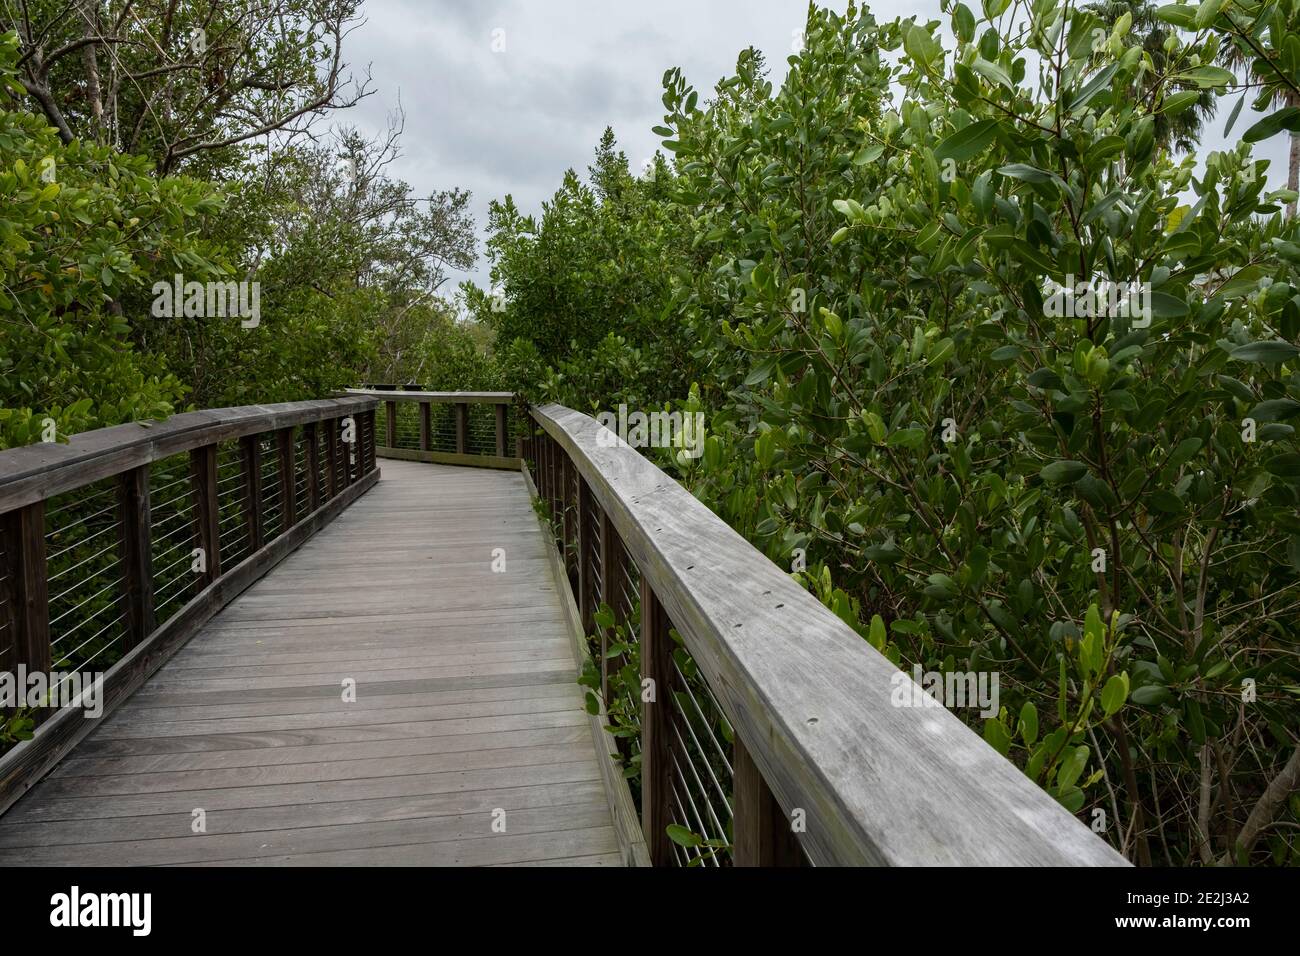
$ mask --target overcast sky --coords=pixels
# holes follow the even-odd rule
[[[467,275],[486,287],[488,267],[482,241],[488,201],[511,193],[523,212],[537,212],[570,167],[584,174],[603,129],[611,125],[635,170],[654,153],[658,140],[650,128],[662,122],[661,81],[664,70],[678,65],[704,99],[719,79],[732,73],[738,51],[752,44],[765,52],[775,86],[784,75],[794,38],[805,21],[807,3],[799,0],[365,0],[366,23],[350,37],[344,53],[355,67],[371,66],[376,93],[341,119],[374,134],[385,129],[387,115],[401,103],[406,117],[401,156],[392,170],[422,194],[456,186],[471,190],[480,239],[478,265]],[[869,5],[880,22],[909,15],[946,21],[936,0],[887,0]],[[1256,156],[1273,159],[1270,183],[1285,183],[1285,134],[1256,147]],[[1211,123],[1205,149],[1222,146],[1223,118]],[[1253,120],[1247,107],[1234,130],[1234,141]],[[464,275],[456,274],[444,289],[450,291]],[[829,4],[842,12],[846,1]]]

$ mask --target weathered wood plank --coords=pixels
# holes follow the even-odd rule
[[[203,550],[204,566],[202,580],[206,586],[220,577],[221,569],[219,510],[217,478],[217,446],[213,444],[193,449],[190,454],[192,491],[194,510],[195,539]]]
[[[23,665],[30,671],[49,672],[51,661],[45,531],[45,507],[42,499],[0,516],[0,532],[4,537],[4,550],[7,554],[13,634],[12,659],[14,666]]]
[[[220,821],[220,833],[247,833],[304,827],[452,816],[488,812],[500,806],[521,809],[563,806],[590,806],[602,804],[605,795],[596,781],[489,790],[445,793],[311,804],[283,807],[258,807],[224,811]],[[33,847],[74,844],[80,842],[146,840],[191,832],[189,819],[172,813],[142,816],[111,817],[100,820],[78,820],[26,823],[18,825],[0,823],[0,848]]]
[[[641,613],[640,646],[643,682],[649,681],[643,694],[641,730],[642,806],[642,829],[651,861],[654,866],[671,866],[673,861],[672,844],[666,829],[672,821],[671,802],[673,693],[675,678],[669,620],[647,579],[643,577],[641,591]]]
[[[170,835],[140,841],[130,849],[134,865],[157,866],[277,858],[287,853],[372,852],[378,848],[419,845],[430,850],[447,841],[482,841],[487,845],[499,835],[493,832],[494,810],[502,810],[509,834],[554,834],[596,830],[606,825],[604,807],[597,805],[566,805],[536,808],[495,808],[464,815],[426,817],[315,826],[298,825],[282,829],[244,832],[213,832],[219,821],[207,833],[191,834],[188,825],[176,826]],[[91,841],[76,845],[56,845],[40,849],[43,866],[118,866],[123,850],[119,841]],[[31,851],[0,848],[0,866],[23,860]]]
[[[119,479],[119,546],[123,572],[124,600],[127,611],[126,649],[136,646],[154,631],[156,624],[151,539],[149,467],[141,466],[123,473]]]
[[[738,739],[734,742],[733,759],[733,863],[740,867],[798,867],[806,863],[793,831],[793,823],[783,812],[742,742]]]
[[[244,505],[246,529],[250,552],[257,552],[263,546],[264,538],[260,436],[251,434],[240,439],[244,489]]]
[[[277,459],[277,472],[282,526],[287,528],[296,522],[296,496],[294,431],[291,427],[276,431]]]

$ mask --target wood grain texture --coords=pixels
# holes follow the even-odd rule
[[[616,436],[597,442],[602,426],[589,417],[555,404],[532,408],[532,416],[579,470],[691,652],[733,727],[785,814],[797,809],[806,813],[807,832],[800,835],[800,845],[814,864],[941,865],[1125,865],[1126,861],[946,709],[893,707],[891,700],[897,668],[693,496]]]
[[[9,604],[11,609],[13,665],[26,665],[29,671],[49,671],[51,661],[46,553],[45,505],[41,499],[6,515],[0,515],[0,532],[4,537],[3,547],[8,559]]]
[[[602,765],[577,683],[568,624],[522,474],[390,461],[367,495],[363,480],[335,501],[350,506],[221,611],[0,819],[0,865],[354,865],[608,865],[622,859],[602,778]],[[196,808],[206,815],[206,833],[191,832]],[[496,548],[504,550],[504,570],[492,570]]]
[[[124,599],[127,610],[126,648],[134,647],[152,633],[156,626],[151,539],[149,468],[143,465],[119,476],[119,546],[123,570]]]
[[[193,507],[194,537],[204,551],[205,567],[203,574],[204,585],[210,584],[221,575],[221,564],[218,490],[217,481],[217,447],[214,443],[191,450],[191,475]]]

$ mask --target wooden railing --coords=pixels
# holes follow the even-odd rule
[[[511,392],[444,392],[403,389],[390,385],[347,389],[347,394],[368,396],[380,400],[377,453],[380,457],[515,469],[519,468]]]
[[[737,865],[850,864],[925,865],[1125,865],[1125,860],[945,708],[893,706],[896,668],[820,602],[647,459],[606,431],[594,419],[559,405],[531,408],[537,429],[523,441],[523,455],[553,522],[585,633],[597,635],[603,708],[639,715],[639,728],[623,737],[622,761],[639,768],[641,830],[653,864]],[[641,681],[629,687],[622,672],[630,658],[638,659]]]
[[[0,672],[103,674],[103,713],[127,697],[207,620],[376,482],[375,399],[358,397],[209,410],[177,415],[163,422],[120,425],[77,435],[65,443],[41,444],[0,452]],[[35,734],[0,756],[0,813],[96,725],[76,702],[62,708],[41,706],[30,712]]]

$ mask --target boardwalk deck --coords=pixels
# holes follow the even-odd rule
[[[0,864],[150,865],[169,864],[619,865],[620,859],[590,726],[575,679],[571,644],[540,531],[520,474],[385,460],[379,484],[217,616],[47,777],[0,818]],[[491,570],[494,548],[504,548],[505,572]],[[348,678],[356,682],[356,702],[342,699]],[[201,817],[207,832],[193,832]]]

